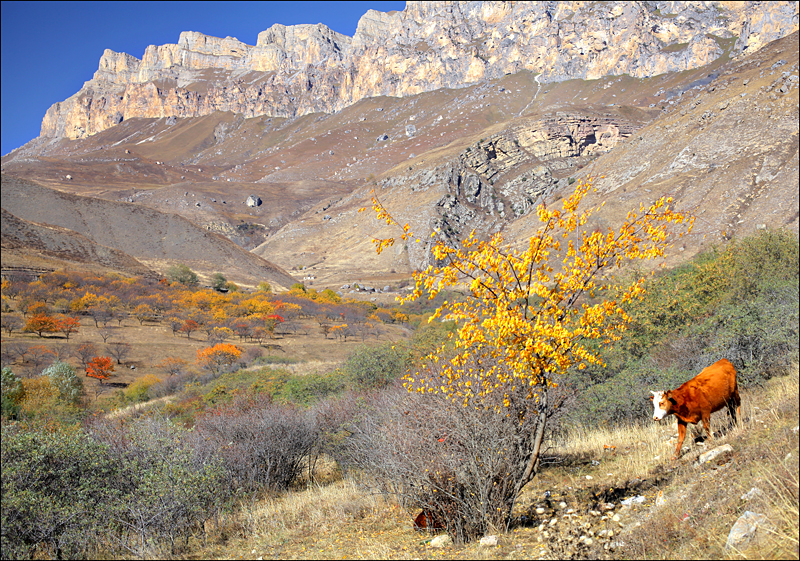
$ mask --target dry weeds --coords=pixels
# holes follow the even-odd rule
[[[727,428],[725,411],[712,417],[712,429],[716,435],[712,443],[685,442],[682,459],[671,463],[676,431],[674,419],[669,423],[613,428],[585,428],[560,439],[551,450],[554,462],[526,488],[515,513],[531,513],[548,490],[585,514],[600,497],[624,498],[642,494],[647,499],[642,505],[622,509],[626,524],[616,538],[626,545],[612,553],[597,546],[581,554],[603,558],[798,558],[798,436],[792,429],[798,425],[798,372],[796,367],[788,376],[772,379],[764,387],[743,391],[742,421],[739,426]],[[315,480],[333,482],[306,484],[304,488],[239,506],[212,534],[212,543],[191,553],[192,558],[413,558],[492,559],[555,558],[564,553],[555,542],[542,541],[537,528],[522,524],[499,536],[498,546],[482,547],[477,543],[436,549],[429,546],[430,536],[412,530],[413,513],[383,496],[367,494],[351,475],[342,480],[327,460],[317,465],[320,476]],[[766,513],[771,527],[759,533],[757,541],[744,551],[725,551],[725,541],[732,525],[745,510]],[[717,462],[695,467],[699,453],[726,442],[732,445],[735,453]],[[748,502],[740,497],[756,485],[764,493]],[[657,507],[655,497],[661,490],[666,503]]]

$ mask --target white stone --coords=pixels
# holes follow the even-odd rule
[[[700,455],[698,459],[698,466],[703,464],[711,461],[722,454],[733,451],[732,445],[728,444],[724,444],[726,445],[719,446]]]
[[[751,500],[759,496],[763,495],[763,492],[757,487],[752,487],[751,490],[741,496],[741,499],[746,501]]]
[[[441,548],[452,544],[452,540],[449,535],[445,534],[444,535],[440,535],[433,538],[428,544],[432,547]]]
[[[726,550],[733,549],[740,549],[753,539],[759,528],[765,526],[767,522],[767,517],[762,514],[746,511],[736,522],[732,528],[727,539],[725,547]]]
[[[491,535],[489,536],[485,536],[481,538],[480,542],[480,546],[496,546],[498,543],[498,539],[496,535]]]

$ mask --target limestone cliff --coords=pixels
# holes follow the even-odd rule
[[[148,47],[141,60],[127,54],[105,50],[95,76],[74,96],[50,107],[42,123],[41,136],[83,138],[134,117],[196,117],[218,111],[231,111],[249,117],[261,115],[288,117],[316,112],[335,112],[367,96],[404,96],[445,87],[454,88],[525,69],[540,73],[543,82],[626,74],[642,77],[700,67],[729,52],[733,56],[748,54],[798,29],[798,5],[793,2],[408,2],[405,11],[386,13],[369,10],[362,18],[352,39],[321,25],[274,26],[259,34],[255,47],[230,37],[221,39],[194,32],[181,33],[178,43]]]

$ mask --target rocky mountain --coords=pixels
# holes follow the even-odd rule
[[[40,129],[43,137],[83,138],[132,118],[195,117],[226,110],[248,117],[264,115],[287,117],[340,110],[364,98],[379,96],[403,97],[443,88],[457,88],[525,70],[539,74],[543,83],[626,75],[638,78],[699,68],[722,56],[724,40],[735,40],[731,55],[748,54],[798,28],[798,10],[795,2],[611,2],[409,2],[403,12],[382,13],[370,9],[361,19],[353,38],[339,34],[322,25],[274,26],[259,34],[255,47],[229,37],[222,39],[193,32],[182,32],[177,44],[147,47],[141,60],[127,54],[105,50],[96,73],[76,95],[49,108]]]
[[[525,240],[537,226],[533,209],[543,201],[551,205],[570,192],[574,181],[592,175],[598,190],[589,202],[606,202],[591,227],[613,226],[631,209],[667,193],[698,216],[695,231],[673,255],[674,262],[711,245],[759,229],[784,227],[798,231],[798,64],[797,4],[779,2],[710,4],[674,2],[548,3],[409,3],[403,13],[365,13],[352,40],[320,26],[275,26],[261,34],[256,47],[185,32],[178,44],[149,48],[142,60],[107,52],[97,74],[78,94],[47,112],[41,137],[3,157],[3,208],[22,219],[66,227],[132,256],[158,272],[177,259],[256,284],[265,259],[307,283],[330,287],[367,281],[382,286],[429,262],[429,233],[435,228],[456,240],[474,229],[483,235],[502,230],[510,240]],[[60,216],[74,208],[61,195],[41,198],[37,208],[51,208],[47,217],[32,212],[22,197],[44,187],[115,203],[108,219],[118,223],[118,240],[108,240],[99,228],[73,224]],[[367,204],[373,190],[401,222],[409,222],[421,239],[375,255],[370,238],[389,233],[359,208]],[[149,236],[151,227],[126,220],[148,211],[161,222],[180,219],[180,233]],[[7,199],[7,182],[11,180],[28,182]],[[128,228],[138,233],[126,240],[122,233]],[[206,250],[211,235],[216,249]]]

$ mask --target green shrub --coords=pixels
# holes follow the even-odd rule
[[[175,265],[169,267],[166,272],[167,279],[171,282],[176,282],[187,285],[197,285],[199,281],[196,273],[192,271],[189,267],[183,264]]]
[[[312,373],[303,375],[291,375],[275,396],[282,402],[304,406],[308,406],[330,395],[343,391],[346,386],[346,378],[341,371],[337,371],[327,374]]]
[[[59,361],[52,364],[43,370],[42,375],[49,378],[51,386],[57,390],[60,401],[70,405],[76,405],[80,404],[85,394],[84,386],[82,380],[78,377],[74,368],[70,365]]]
[[[379,389],[386,386],[395,379],[401,376],[412,366],[413,361],[411,352],[402,346],[389,343],[371,347],[363,346],[352,352],[341,369],[355,389]]]
[[[119,490],[115,486],[117,474],[105,447],[78,430],[56,431],[33,428],[26,430],[2,426],[2,555],[4,559],[45,557],[60,558],[91,558],[97,547],[97,539],[112,519],[111,512],[119,497]]]
[[[176,539],[197,532],[203,533],[204,523],[217,513],[228,498],[223,485],[224,470],[217,450],[208,447],[195,435],[161,418],[141,418],[132,423],[121,425],[112,424],[104,426],[99,437],[110,439],[110,453],[119,467],[118,479],[124,492],[115,508],[122,523],[120,532],[116,534],[118,545],[139,557],[166,557],[174,554]]]
[[[125,389],[123,393],[125,401],[132,403],[140,403],[148,401],[154,397],[151,393],[151,389],[162,381],[160,379],[150,374],[149,374],[144,377],[137,380],[132,383]]]
[[[800,291],[797,235],[784,231],[762,231],[740,241],[732,242],[724,249],[715,248],[678,267],[657,276],[647,283],[644,299],[628,306],[632,321],[623,339],[613,348],[602,353],[608,368],[591,366],[577,375],[568,375],[565,382],[573,383],[579,397],[571,406],[571,419],[590,424],[624,422],[648,417],[651,411],[649,391],[675,388],[721,358],[728,358],[737,369],[737,380],[741,387],[753,386],[782,371],[799,360]]]
[[[2,416],[5,418],[14,418],[19,414],[20,408],[20,404],[25,396],[25,389],[21,380],[15,375],[11,369],[7,367],[2,367],[2,377],[0,383],[2,403]]]

